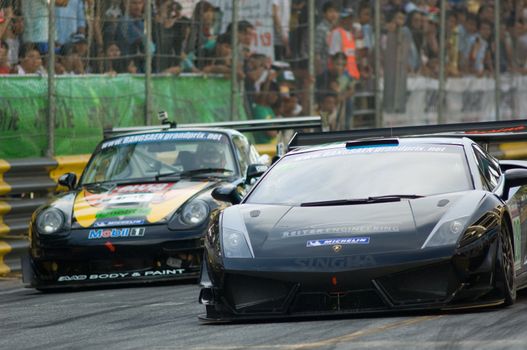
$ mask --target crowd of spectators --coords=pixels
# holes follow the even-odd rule
[[[325,129],[336,130],[351,127],[354,110],[353,97],[357,90],[373,90],[374,56],[373,0],[340,0],[316,1],[315,58],[316,76],[308,75],[308,0],[272,0],[272,13],[274,58],[253,51],[252,43],[256,35],[255,24],[242,18],[239,22],[222,30],[222,14],[218,5],[221,0],[194,0],[190,15],[184,16],[182,2],[171,0],[152,0],[152,42],[145,45],[145,0],[56,0],[56,74],[112,74],[145,72],[145,55],[148,50],[153,56],[152,69],[154,73],[167,74],[194,73],[230,75],[232,64],[231,32],[234,28],[239,36],[237,75],[244,89],[248,114],[255,118],[285,117],[304,114],[307,109],[306,87],[315,83],[317,112],[323,116]],[[448,0],[447,5],[446,24],[446,72],[449,77],[493,75],[495,58],[500,52],[500,72],[527,74],[527,0],[500,0],[500,47],[496,48],[494,30],[494,0]],[[405,94],[406,78],[412,74],[437,77],[439,69],[439,0],[382,0],[381,57],[385,92],[383,101],[386,109],[396,111],[401,110],[399,94]],[[47,0],[0,0],[0,74],[46,74],[46,58],[48,54],[48,35],[49,5]],[[259,135],[264,140],[277,136],[270,133]]]

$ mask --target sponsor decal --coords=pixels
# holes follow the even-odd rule
[[[374,257],[370,255],[353,255],[355,256],[337,257],[324,257],[304,258],[294,259],[293,264],[299,269],[322,269],[345,268],[350,268],[367,267],[374,266],[376,262]]]
[[[303,154],[291,157],[291,161],[300,161],[318,158],[325,158],[337,156],[359,154],[387,153],[392,152],[449,152],[447,147],[436,146],[430,145],[431,146],[423,145],[405,145],[395,146],[389,145],[391,146],[371,147],[363,147],[345,148],[328,150]]]
[[[152,193],[143,193],[139,194],[131,194],[119,195],[111,196],[108,201],[109,204],[114,204],[133,203],[150,202],[154,196],[154,194]]]
[[[164,183],[160,184],[138,184],[122,186],[115,189],[110,194],[137,194],[141,193],[144,194],[148,194],[162,192],[172,187],[173,183]]]
[[[119,226],[121,226],[141,225],[145,223],[145,220],[141,219],[138,219],[134,220],[114,220],[95,222],[94,225],[96,227]]]
[[[497,129],[483,130],[471,130],[465,131],[465,134],[480,134],[497,133],[516,132],[523,131],[527,127],[523,126],[516,126],[518,127],[513,127]]]
[[[166,270],[153,270],[136,272],[116,273],[95,274],[85,275],[71,275],[59,276],[57,280],[59,282],[81,281],[90,280],[114,280],[130,278],[147,277],[157,277],[179,275],[184,273],[186,269],[168,269]]]
[[[106,209],[102,210],[96,214],[96,219],[103,219],[115,217],[119,217],[142,216],[146,216],[150,214],[152,208],[114,208],[110,209]]]
[[[101,149],[103,150],[110,147],[120,146],[139,143],[143,143],[162,142],[184,140],[201,140],[220,141],[224,135],[220,133],[200,132],[190,132],[153,133],[128,136],[108,141],[101,145]]]
[[[312,240],[307,241],[306,247],[316,247],[332,245],[343,245],[366,244],[370,244],[370,237],[351,237],[349,238],[334,238],[330,239]]]
[[[141,227],[137,227],[139,228],[131,228],[130,231],[130,237],[140,237],[144,236],[145,230],[145,228]]]
[[[130,228],[126,228],[120,229],[115,228],[111,229],[104,229],[90,230],[88,235],[88,239],[96,239],[111,238],[128,237],[130,232]]]
[[[90,230],[88,235],[88,239],[101,239],[110,238],[133,237],[137,237],[144,236],[145,228],[141,227],[137,228],[126,228],[118,229],[120,228],[104,229]]]
[[[286,238],[298,237],[314,235],[335,234],[342,234],[365,233],[369,233],[373,232],[377,233],[392,232],[399,232],[400,230],[398,226],[394,225],[350,225],[346,226],[327,227],[315,228],[308,228],[304,229],[292,230],[282,232],[281,237]]]

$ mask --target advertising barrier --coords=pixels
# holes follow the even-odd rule
[[[96,145],[103,137],[103,129],[110,127],[143,125],[145,120],[144,112],[145,98],[144,77],[124,74],[116,76],[103,75],[69,76],[58,76],[56,85],[57,103],[55,137],[55,145],[56,155],[66,155],[91,153]],[[42,157],[47,145],[47,77],[38,77],[11,76],[0,79],[0,158]],[[171,119],[179,123],[201,123],[227,121],[230,115],[230,81],[219,77],[191,76],[179,76],[162,75],[153,77],[153,101],[154,111],[165,110]]]

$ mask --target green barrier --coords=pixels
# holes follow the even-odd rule
[[[145,85],[143,76],[122,74],[114,77],[103,75],[69,76],[58,76],[56,82],[56,93],[57,97],[55,143],[56,155],[69,155],[91,153],[98,142],[103,138],[103,128],[144,125]],[[44,156],[47,145],[47,112],[48,102],[46,77],[9,76],[0,79],[0,158],[19,158]],[[230,120],[230,81],[222,78],[198,76],[156,76],[152,78],[153,104],[154,113],[160,110],[167,111],[171,119],[179,123],[199,123],[225,121]],[[241,120],[247,119],[240,100],[238,108]]]

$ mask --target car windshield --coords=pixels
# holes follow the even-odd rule
[[[286,156],[269,171],[247,198],[246,203],[301,205],[311,205],[320,202],[341,200],[341,203],[360,203],[362,199],[384,196],[395,198],[418,198],[422,196],[467,190],[473,187],[467,166],[463,147],[454,145],[419,145],[382,146],[359,148],[328,149]]]
[[[130,181],[142,179],[158,179],[187,174],[194,176],[212,175],[217,176],[231,175],[238,172],[231,149],[228,136],[221,133],[198,131],[181,131],[179,132],[162,132],[131,135],[113,139],[103,142],[98,148],[83,175],[81,185],[112,181]]]

